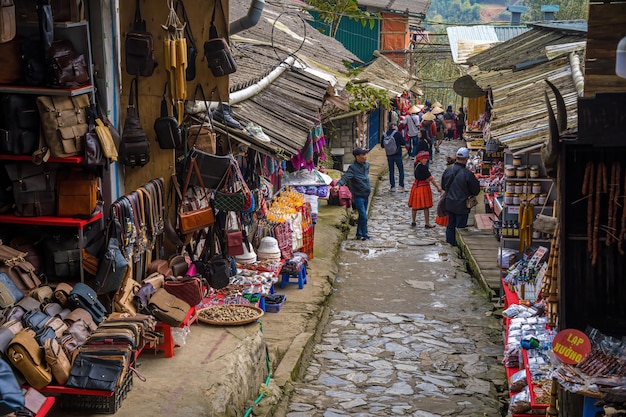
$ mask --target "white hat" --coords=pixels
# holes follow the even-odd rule
[[[440,114],[444,112],[443,108],[436,106],[431,110],[434,115],[436,115]]]
[[[457,150],[456,157],[461,158],[469,158],[469,149],[465,147],[462,147]]]
[[[432,112],[428,112],[423,115],[422,119],[427,121],[431,120],[429,121],[435,120],[435,117],[433,113]]]
[[[276,239],[270,236],[265,236],[267,237],[262,238],[258,248],[257,249],[257,256],[259,260],[276,259],[281,259],[281,252]]]
[[[241,264],[248,264],[253,263],[257,261],[257,255],[251,245],[244,243],[243,244],[243,249],[244,253],[240,255],[236,255],[235,258],[236,261]],[[249,251],[248,249],[249,246]]]

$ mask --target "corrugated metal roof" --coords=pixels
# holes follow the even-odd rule
[[[499,41],[503,42],[507,41],[528,31],[532,29],[527,26],[493,26],[496,33],[497,37]]]
[[[477,26],[453,26],[446,28],[447,32],[453,59],[455,63],[465,63],[468,57],[473,54],[475,46],[486,45],[492,45],[498,42],[499,40],[493,26],[487,25],[481,25]]]
[[[358,2],[359,6],[376,8],[387,11],[408,12],[412,14],[426,14],[429,8],[430,8],[431,0],[360,0]]]
[[[517,66],[528,64],[536,64],[546,60],[545,47],[551,45],[576,42],[584,39],[585,32],[576,31],[576,32],[563,31],[542,25],[543,27],[534,27],[533,29],[507,41],[496,45],[487,51],[481,53],[470,57],[467,61],[468,64],[476,66],[485,71],[494,71],[506,69],[513,69]]]

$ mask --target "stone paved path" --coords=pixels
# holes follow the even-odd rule
[[[340,265],[335,292],[331,298],[331,314],[302,381],[296,386],[289,405],[288,417],[399,416],[431,417],[446,416],[501,416],[499,397],[505,383],[504,370],[501,363],[502,349],[502,326],[490,315],[491,305],[478,286],[466,272],[464,262],[450,246],[445,243],[445,228],[424,229],[423,213],[419,212],[417,228],[410,228],[410,211],[407,206],[408,192],[390,192],[388,178],[386,174],[372,202],[369,226],[372,239],[368,241],[347,240],[343,243],[339,261]],[[430,169],[439,183],[445,166],[445,155],[454,155],[459,141],[445,142]],[[413,181],[412,161],[406,160],[405,167],[407,189]],[[434,211],[430,212],[434,225]]]

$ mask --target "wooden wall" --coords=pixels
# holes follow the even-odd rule
[[[169,11],[166,1],[140,0],[141,17],[146,20],[148,31],[153,34],[155,59],[159,63],[151,77],[139,77],[139,110],[142,127],[151,139],[151,149],[150,162],[143,167],[123,167],[125,192],[130,192],[154,177],[163,177],[167,182],[174,169],[174,152],[170,150],[160,150],[155,136],[153,126],[154,121],[160,114],[160,105],[163,89],[168,76],[163,63],[163,42],[166,32],[160,25],[165,24]],[[222,100],[227,101],[228,95],[228,76],[216,78],[212,76],[203,57],[203,43],[207,39],[215,0],[186,0],[184,2],[198,50],[198,56],[196,60],[196,79],[187,83],[188,99],[192,95],[198,82],[202,83],[205,93],[209,94],[217,84]],[[121,61],[121,115],[120,132],[122,131],[128,103],[129,88],[132,77],[125,71],[124,52],[124,41],[126,32],[131,30],[135,11],[135,0],[120,1]],[[228,30],[228,0],[216,0],[222,2],[224,13],[220,13],[220,8],[218,3],[215,22],[219,34],[224,37]]]
[[[592,97],[599,92],[621,92],[626,91],[626,80],[615,75],[615,61],[617,44],[622,37],[626,36],[626,1],[619,1],[613,2],[595,2],[590,4],[588,24],[587,43],[585,64],[584,97]]]

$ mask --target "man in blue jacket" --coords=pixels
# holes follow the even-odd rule
[[[338,190],[338,186],[346,185],[350,181],[349,187],[353,196],[353,204],[358,212],[358,216],[356,236],[356,240],[366,240],[370,239],[368,232],[368,220],[367,211],[369,196],[371,192],[371,188],[369,176],[369,169],[370,165],[367,161],[367,156],[368,150],[361,148],[356,148],[353,152],[355,160],[348,168],[342,177],[337,183],[336,190]]]
[[[395,182],[395,167],[398,167],[399,187],[398,191],[402,192],[406,191],[404,187],[404,167],[402,157],[402,150],[406,144],[402,133],[398,131],[396,122],[390,122],[387,131],[382,136],[380,143],[381,147],[385,150],[387,157],[389,173],[390,189],[391,192],[396,191]]]
[[[445,203],[445,207],[448,217],[448,224],[446,230],[446,242],[453,246],[457,246],[456,235],[455,229],[467,227],[470,210],[467,206],[467,200],[470,195],[477,196],[480,192],[480,184],[478,180],[475,176],[466,166],[469,156],[469,150],[465,147],[460,147],[456,154],[456,162],[445,170],[442,175],[441,184],[446,193]]]

